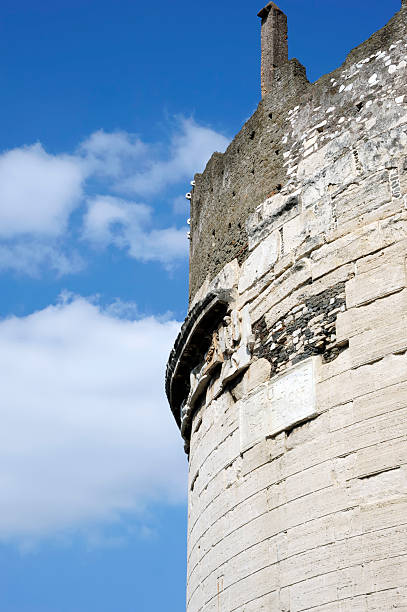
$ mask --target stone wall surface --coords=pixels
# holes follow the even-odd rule
[[[406,3],[386,27],[351,53],[342,67],[311,86],[295,59],[276,70],[273,88],[223,156],[216,154],[196,182],[192,200],[191,283],[190,319],[186,323],[168,370],[168,391],[174,413],[180,421],[189,457],[188,612],[340,612],[407,610],[407,34]],[[185,377],[185,357],[200,310],[212,320],[199,354],[199,330],[193,340],[194,363],[190,377]],[[206,312],[209,294],[215,307]],[[227,316],[219,305],[228,304]]]
[[[403,49],[390,49],[399,39],[404,47],[406,14],[404,9],[380,31],[350,53],[343,66],[311,85],[306,79],[305,70],[295,59],[275,69],[272,91],[264,97],[256,111],[230,145],[225,154],[214,154],[202,175],[196,175],[191,210],[190,296],[192,300],[206,278],[212,280],[225,264],[237,257],[240,263],[247,257],[250,238],[246,228],[247,217],[263,202],[277,193],[281,196],[273,206],[283,205],[284,198],[309,183],[304,192],[303,210],[307,210],[321,199],[318,195],[321,191],[337,200],[343,223],[353,219],[352,211],[345,211],[350,192],[341,199],[337,191],[342,183],[351,183],[355,174],[347,172],[349,157],[359,153],[364,156],[359,162],[355,159],[351,168],[358,178],[370,170],[368,157],[383,154],[388,157],[387,143],[380,138],[394,114],[403,115],[403,102],[398,106],[395,100],[405,94],[404,85]],[[370,133],[375,136],[370,148],[354,152],[354,147]],[[316,163],[322,175],[318,176],[311,169]],[[330,170],[335,179],[331,187],[329,170],[334,165]],[[374,183],[369,189],[375,198]],[[320,216],[326,211],[321,202]],[[381,115],[373,126],[378,110]]]

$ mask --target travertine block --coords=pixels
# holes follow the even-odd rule
[[[335,542],[336,537],[334,521],[331,516],[326,516],[301,524],[286,531],[284,539],[281,541],[279,549],[279,559],[290,557],[296,558],[298,554],[314,548],[326,546]]]
[[[253,362],[243,377],[241,382],[232,389],[232,394],[236,402],[246,396],[254,389],[270,379],[271,365],[266,359],[262,358]]]
[[[406,584],[407,568],[407,554],[402,555],[400,556],[392,557],[387,554],[386,557],[379,561],[375,561],[367,565],[366,570],[368,587],[366,592],[381,591],[388,589],[397,588]]]
[[[351,364],[354,369],[364,364],[371,363],[391,353],[399,353],[407,350],[407,312],[397,320],[392,318],[376,328],[370,329],[363,332],[350,338],[349,345]]]
[[[262,241],[254,250],[243,264],[242,267],[238,285],[239,293],[243,292],[249,288],[268,271],[269,271],[277,260],[280,252],[280,233],[275,231]]]
[[[351,425],[355,422],[355,415],[354,406],[353,402],[348,402],[347,404],[336,406],[329,411],[329,428],[331,432],[333,432],[342,429]]]
[[[402,154],[407,144],[407,137],[404,130],[398,129],[396,127],[400,120],[405,121],[405,113],[399,109],[393,107],[392,111],[387,110],[387,116],[382,119],[379,112],[377,116],[381,121],[386,119],[387,127],[383,132],[375,136],[373,131],[369,140],[358,144],[358,157],[366,172],[373,172],[384,167],[388,162],[389,158]],[[380,127],[376,122],[375,131]],[[394,126],[395,130],[390,128]]]
[[[306,522],[331,514],[339,512],[351,507],[354,503],[351,497],[351,493],[344,487],[339,487],[334,485],[332,486],[310,494],[304,497],[288,502],[285,506],[285,522],[286,528],[294,527]]]
[[[407,380],[407,357],[404,353],[400,355],[389,355],[377,362],[369,365],[363,366],[351,372],[349,381],[352,388],[352,396],[355,398],[383,389]]]
[[[327,431],[329,430],[329,422],[327,413],[323,414],[319,414],[317,418],[308,421],[294,428],[285,434],[285,448],[288,452],[294,449],[298,451],[304,444],[306,445],[311,441],[320,439],[321,436],[325,436]]]
[[[280,564],[282,586],[287,586],[312,580],[321,575],[321,574],[336,573],[336,570],[343,566],[346,555],[346,541],[331,543],[321,547],[316,547],[292,557],[282,560]]]
[[[253,322],[257,321],[263,314],[270,311],[271,308],[280,302],[288,295],[307,283],[311,277],[311,263],[309,259],[301,259],[295,263],[295,265],[278,279],[273,286],[265,290],[261,296],[255,300],[250,306],[250,314]]]
[[[367,255],[377,250],[378,246],[382,245],[382,239],[379,231],[379,227],[378,223],[374,223],[346,235],[324,246],[312,255],[312,276],[313,280],[318,278],[339,267],[346,263],[357,260],[359,257]]]
[[[357,452],[357,458],[354,472],[356,476],[360,476],[373,475],[382,471],[391,470],[407,464],[407,436],[402,437],[379,443],[372,447],[361,449]],[[399,491],[401,495],[404,489],[402,485]],[[400,475],[405,474],[401,470]],[[396,479],[400,476],[395,475]]]
[[[277,193],[258,206],[256,210],[247,220],[246,225],[249,241],[249,249],[251,250],[257,246],[266,236],[287,223],[291,219],[299,214],[299,204],[298,193],[293,193],[287,196]]]
[[[379,209],[385,204],[391,202],[391,194],[388,171],[382,171],[357,182],[353,182],[341,189],[337,195],[333,198],[339,225],[358,218],[365,214],[372,214],[372,211]]]
[[[353,308],[345,312],[338,314],[336,329],[337,341],[342,342],[349,339],[353,336],[372,329],[378,329],[381,325],[386,324],[389,319],[396,321],[407,314],[407,290],[402,290],[393,295],[388,296],[364,306]]]
[[[263,596],[252,601],[239,608],[236,612],[269,612],[272,610],[278,610],[279,600],[279,594],[277,590],[273,592]]]
[[[362,503],[382,502],[392,498],[403,497],[407,497],[407,481],[406,483],[407,472],[405,466],[400,467],[395,467],[379,473],[361,477],[353,485],[355,493],[359,498]]]
[[[386,247],[407,239],[407,211],[405,211],[397,215],[392,216],[380,221],[380,229],[382,237],[382,241],[383,247]]]
[[[290,612],[298,612],[333,602],[338,599],[338,575],[335,571],[330,573],[313,578],[290,586],[289,590]]]
[[[324,411],[336,406],[343,405],[353,400],[354,392],[352,383],[354,374],[348,371],[344,371],[337,375],[318,383],[316,387],[316,406],[318,411]]]
[[[406,268],[404,257],[390,263],[361,274],[358,274],[346,284],[346,299],[347,307],[350,308],[368,303],[379,298],[389,295],[406,287]]]
[[[234,607],[237,608],[262,597],[277,589],[279,584],[278,575],[278,565],[271,565],[256,573],[237,582],[230,587],[230,600],[234,602]]]
[[[395,264],[402,264],[407,258],[407,240],[398,240],[396,243],[369,256],[359,259],[356,263],[356,270],[357,274],[363,274],[388,265]],[[395,209],[393,207],[393,214]]]
[[[377,531],[377,526],[380,526],[379,531],[391,528],[398,525],[404,525],[407,509],[407,497],[397,496],[385,501],[371,502],[361,503],[355,510],[352,519],[352,531],[353,535],[362,535],[366,533]]]
[[[286,478],[284,482],[283,495],[283,504],[296,499],[297,499],[314,492],[327,488],[333,484],[333,465],[328,461],[319,465],[311,467]],[[271,494],[271,488],[268,493]]]
[[[243,452],[264,438],[273,436],[315,415],[315,393],[314,360],[310,359],[295,366],[285,373],[277,377],[260,387],[258,392],[240,401],[240,422],[241,452]]]

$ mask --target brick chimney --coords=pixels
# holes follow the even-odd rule
[[[275,68],[280,66],[288,61],[287,24],[287,16],[278,8],[274,2],[269,2],[258,14],[262,21],[261,24],[261,82],[262,98],[271,91],[274,72]]]

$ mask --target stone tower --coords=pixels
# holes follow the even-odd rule
[[[342,612],[407,610],[407,1],[400,10],[383,29],[350,53],[343,66],[311,85],[300,62],[288,59],[286,17],[272,1],[259,14],[262,21],[262,102],[223,155],[215,152],[203,173],[196,176],[191,202],[190,310],[168,361],[166,388],[171,408],[182,433],[189,458],[189,508],[187,612]]]

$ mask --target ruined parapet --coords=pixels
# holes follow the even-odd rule
[[[297,59],[275,69],[272,89],[223,155],[214,154],[203,174],[196,176],[191,205],[190,311],[168,363],[167,393],[189,455],[188,612],[375,610],[407,609],[407,278],[407,14],[404,8],[381,30],[349,54],[343,66],[311,85]]]

